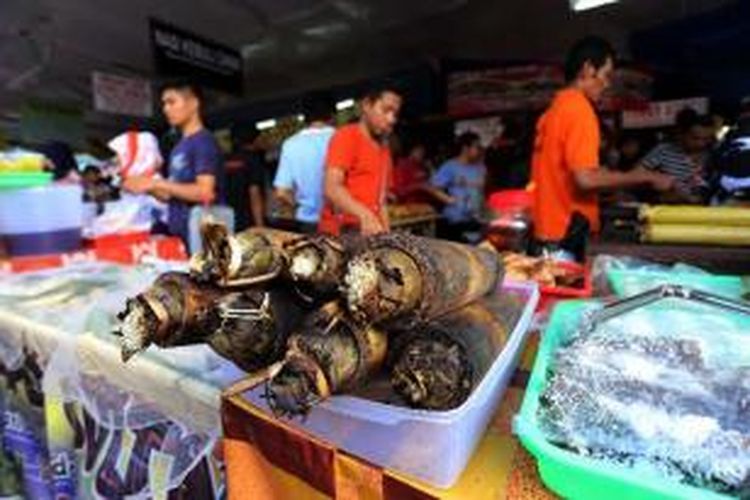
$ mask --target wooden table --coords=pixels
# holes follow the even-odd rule
[[[405,231],[419,236],[430,237],[435,237],[437,222],[440,217],[438,214],[427,214],[425,215],[391,220],[391,228],[395,231]]]

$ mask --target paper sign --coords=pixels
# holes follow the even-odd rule
[[[142,117],[151,117],[153,113],[153,96],[151,84],[148,80],[136,78],[124,77],[95,71],[92,75],[92,83],[94,106],[95,110],[108,113]]]
[[[685,108],[691,108],[700,114],[704,114],[708,113],[709,107],[709,100],[704,96],[695,98],[653,102],[648,105],[646,109],[637,111],[624,111],[622,122],[624,128],[649,128],[670,126],[675,124],[677,114]]]

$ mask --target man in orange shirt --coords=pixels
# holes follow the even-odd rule
[[[615,52],[608,42],[598,37],[586,37],[575,44],[568,55],[565,66],[566,88],[559,92],[538,122],[532,162],[532,176],[534,195],[534,222],[536,239],[543,245],[559,243],[564,237],[575,213],[581,214],[588,222],[592,231],[597,232],[599,227],[598,191],[643,186],[666,192],[674,187],[674,181],[667,176],[639,168],[626,173],[611,171],[600,167],[599,155],[600,145],[600,128],[594,105],[609,86],[614,67]]]
[[[385,204],[388,185],[392,169],[392,159],[387,140],[397,121],[402,102],[401,94],[391,87],[383,86],[368,92],[361,101],[361,117],[358,122],[340,128],[331,139],[326,160],[325,193],[326,201],[321,216],[319,231],[337,235],[344,231],[357,231],[364,235],[378,234],[390,230]]]

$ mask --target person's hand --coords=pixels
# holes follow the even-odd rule
[[[654,190],[661,193],[673,191],[676,189],[676,185],[677,183],[675,178],[668,175],[655,172],[651,172],[650,175],[649,183]]]
[[[385,228],[383,224],[378,217],[368,211],[360,217],[360,226],[361,232],[363,236],[367,236],[379,234],[385,232]]]
[[[155,183],[154,178],[142,176],[131,176],[124,180],[122,186],[123,189],[134,194],[146,194],[155,187]]]

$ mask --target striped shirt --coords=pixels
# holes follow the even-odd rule
[[[686,153],[679,145],[672,143],[664,143],[656,146],[641,160],[641,164],[648,169],[672,176],[676,179],[679,187],[686,191],[695,192],[706,185],[704,178],[708,157],[708,153],[703,153],[694,157]]]

